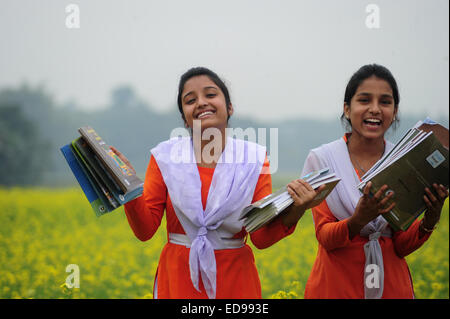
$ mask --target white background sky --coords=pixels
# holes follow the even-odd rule
[[[345,86],[352,73],[364,64],[375,62],[389,67],[399,83],[401,98],[400,110],[404,114],[448,115],[449,95],[449,0],[391,0],[379,1],[347,0],[280,0],[276,1],[246,0],[133,1],[79,0],[68,1],[58,0],[0,0],[0,88],[17,86],[25,81],[33,86],[43,84],[59,104],[72,99],[84,108],[91,109],[104,106],[109,101],[111,89],[122,84],[130,84],[140,97],[162,112],[171,108],[176,104],[177,85],[180,75],[192,66],[206,66],[218,73],[228,84],[237,116],[243,115],[265,120],[299,117],[334,118],[340,114]],[[71,3],[79,4],[80,12],[80,29],[67,29],[65,22],[67,15],[64,8]],[[366,6],[372,3],[378,5],[380,12],[380,29],[366,28]]]

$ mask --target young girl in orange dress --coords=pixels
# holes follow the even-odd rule
[[[160,225],[165,210],[167,225],[167,242],[162,250],[155,278],[154,298],[261,298],[261,287],[252,250],[246,242],[248,236],[239,217],[244,207],[272,193],[271,177],[265,148],[255,143],[226,137],[227,121],[233,113],[233,108],[226,85],[214,72],[205,68],[192,68],[179,79],[178,106],[186,128],[193,129],[196,124],[200,124],[202,139],[192,137],[174,138],[161,143],[151,150],[151,156],[145,178],[143,195],[125,205],[125,211],[130,225],[136,236],[143,241],[150,240]],[[262,249],[270,246],[293,232],[297,223],[317,193],[304,180],[294,180],[287,186],[294,202],[287,212],[264,227],[250,234],[250,239],[257,248]],[[128,165],[128,160],[117,150],[111,147]],[[217,134],[202,134],[208,131]]]
[[[444,201],[449,191],[443,186],[434,183],[435,195],[426,187],[423,198],[427,206],[423,219],[417,220],[405,231],[393,231],[381,215],[391,210],[395,205],[395,194],[384,195],[389,186],[385,185],[372,197],[368,196],[371,186],[370,182],[365,186],[362,197],[357,188],[361,176],[373,166],[380,158],[392,148],[393,144],[383,138],[385,133],[396,120],[399,106],[399,94],[396,82],[390,71],[382,66],[374,64],[361,67],[351,78],[346,89],[344,101],[344,111],[341,119],[350,126],[351,132],[336,141],[321,146],[311,151],[305,163],[304,172],[323,167],[330,167],[342,179],[324,202],[312,209],[317,240],[319,244],[317,256],[305,288],[305,298],[414,298],[413,284],[405,257],[419,248],[429,238],[439,219]],[[394,196],[394,202],[389,205],[386,203]]]

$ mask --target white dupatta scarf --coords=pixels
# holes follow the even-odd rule
[[[321,146],[315,149],[311,150],[307,158],[303,169],[302,176],[311,171],[325,167],[329,167],[341,180],[326,199],[327,204],[333,214],[338,220],[342,220],[351,217],[354,213],[361,194],[357,187],[360,181],[351,162],[346,142],[342,138],[333,142]],[[392,237],[392,232],[386,221],[383,217],[379,216],[369,223],[361,230],[360,235],[369,238],[369,242],[364,245],[365,259],[364,283],[365,299],[377,299],[382,297],[384,285],[384,271],[382,251],[378,239],[381,236]],[[367,282],[369,280],[368,276],[371,272],[366,271],[368,265],[376,265],[379,271],[379,285],[374,285],[375,287],[369,288]],[[391,150],[394,145],[386,140],[384,155]]]
[[[205,210],[203,210],[201,195],[201,181],[194,153],[191,137],[173,138],[160,144],[150,151],[155,158],[167,187],[174,210],[190,241],[189,263],[191,279],[195,288],[199,291],[199,272],[209,298],[216,298],[216,263],[214,249],[223,249],[230,248],[226,241],[242,230],[243,222],[239,220],[240,214],[245,207],[251,204],[254,192],[265,158],[266,148],[257,144],[227,137],[225,148],[215,168],[209,191]]]

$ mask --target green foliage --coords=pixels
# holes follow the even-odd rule
[[[48,145],[40,138],[35,124],[26,118],[22,111],[18,106],[12,105],[0,105],[0,185],[4,185],[8,186],[15,185],[34,185],[39,182],[48,158]]]

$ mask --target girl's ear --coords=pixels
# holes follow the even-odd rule
[[[233,114],[234,110],[231,101],[227,108],[228,116],[229,117]]]
[[[350,107],[345,101],[344,106],[344,114],[346,119],[349,120],[350,120]]]
[[[397,106],[394,110],[394,118],[393,116],[394,120],[394,122],[397,117],[398,109],[398,108]]]

